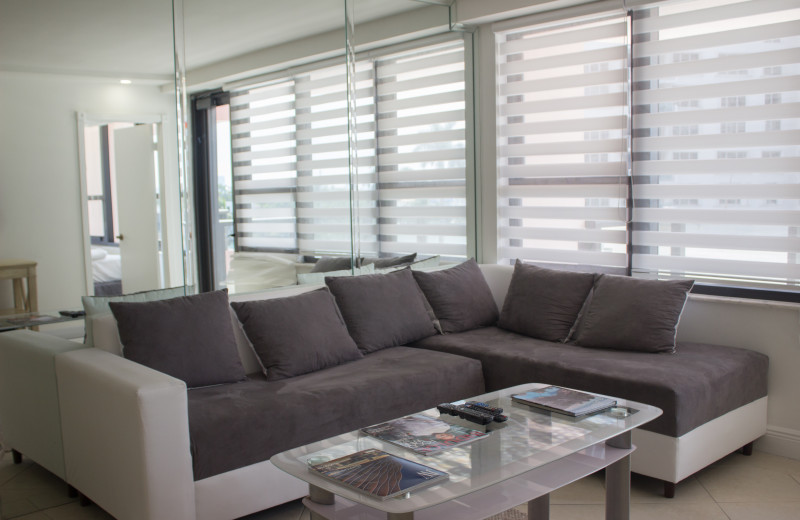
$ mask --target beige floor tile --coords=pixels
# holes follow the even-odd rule
[[[760,466],[735,463],[719,465],[712,468],[708,468],[699,473],[696,478],[717,502],[767,502],[800,501],[800,484],[786,472],[767,469]]]
[[[4,484],[16,476],[30,468],[34,464],[29,460],[23,459],[22,463],[17,465],[13,463],[10,453],[0,456],[0,486]]]
[[[558,504],[604,504],[605,500],[605,493],[604,478],[602,473],[588,476],[558,490],[551,494],[551,505]]]
[[[728,503],[720,504],[721,507],[731,520],[800,520],[800,502],[790,502],[788,503]]]
[[[35,505],[24,497],[13,494],[5,493],[0,489],[0,518],[6,520],[30,514],[35,512],[39,509]]]
[[[550,520],[603,520],[605,517],[605,505],[551,505],[550,512]]]
[[[36,512],[34,513],[22,516],[16,517],[12,520],[51,520],[47,516],[40,512]],[[7,517],[3,517],[4,519]]]
[[[684,503],[673,502],[671,503],[647,504],[631,504],[631,520],[728,520],[728,518],[720,507],[716,504],[712,502]]]
[[[96,505],[81,506],[77,501],[69,504],[44,510],[43,512],[49,520],[114,520],[112,517]]]
[[[669,504],[678,503],[713,502],[714,500],[705,488],[700,484],[696,478],[690,477],[679,483],[676,487],[675,497],[671,499],[665,498],[663,494],[663,481],[657,479],[633,473],[631,481],[631,503],[665,503]]]
[[[756,466],[766,469],[791,473],[800,474],[800,460],[783,457],[771,454],[758,450],[754,450],[752,456],[744,456],[738,453],[732,454],[724,458],[719,461],[721,465],[745,466],[750,467]]]
[[[300,500],[296,500],[261,512],[251,514],[239,520],[307,520],[310,518],[310,512],[305,508]]]

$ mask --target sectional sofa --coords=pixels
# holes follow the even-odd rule
[[[24,418],[11,406],[0,379],[0,423],[6,433],[14,422],[18,433],[4,439],[10,447],[46,466],[118,519],[232,519],[306,495],[307,486],[273,467],[268,457],[283,450],[453,400],[527,382],[551,383],[641,401],[663,408],[663,416],[634,433],[633,471],[664,480],[668,495],[680,480],[761,436],[766,431],[767,357],[739,348],[673,342],[688,288],[687,284],[641,281],[582,273],[569,275],[529,266],[476,265],[473,260],[448,269],[428,273],[405,270],[383,274],[326,279],[327,287],[307,285],[232,297],[214,293],[148,303],[112,303],[112,314],[94,320],[94,348],[83,348],[29,331],[0,334],[0,368],[10,358],[40,379],[53,378],[58,390],[23,396],[30,413]],[[39,412],[47,416],[51,439],[25,443],[20,436]],[[188,357],[179,353],[206,343]],[[25,346],[36,355],[26,359]]]

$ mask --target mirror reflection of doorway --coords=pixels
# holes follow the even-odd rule
[[[87,258],[87,294],[108,296],[167,287],[164,263],[164,244],[162,230],[163,201],[161,195],[163,184],[163,148],[161,144],[161,122],[110,121],[95,124],[82,120],[82,172],[85,189],[85,226],[89,244],[89,254]]]

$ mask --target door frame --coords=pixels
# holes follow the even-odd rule
[[[167,266],[169,256],[168,245],[170,241],[166,239],[163,218],[166,213],[165,180],[165,166],[169,163],[164,156],[165,150],[163,136],[165,125],[168,121],[166,114],[112,115],[89,114],[82,112],[76,112],[77,128],[80,195],[83,243],[84,284],[87,295],[94,295],[94,287],[92,274],[91,243],[91,237],[89,231],[89,216],[86,171],[85,142],[84,135],[87,127],[119,122],[141,124],[159,124],[159,141],[158,145],[159,159],[159,187],[161,195],[159,202],[162,214],[162,254],[164,258],[164,278],[165,286],[170,286],[169,270]]]

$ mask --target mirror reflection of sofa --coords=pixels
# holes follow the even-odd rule
[[[415,270],[424,270],[435,269],[447,264],[441,261],[440,256],[420,257],[415,253],[384,257],[365,255],[358,258],[355,270],[351,270],[351,257],[342,255],[308,255],[281,253],[253,252],[235,252],[231,258],[226,283],[229,292],[240,294],[293,285],[322,284],[325,277],[344,276],[385,272],[408,266]]]

